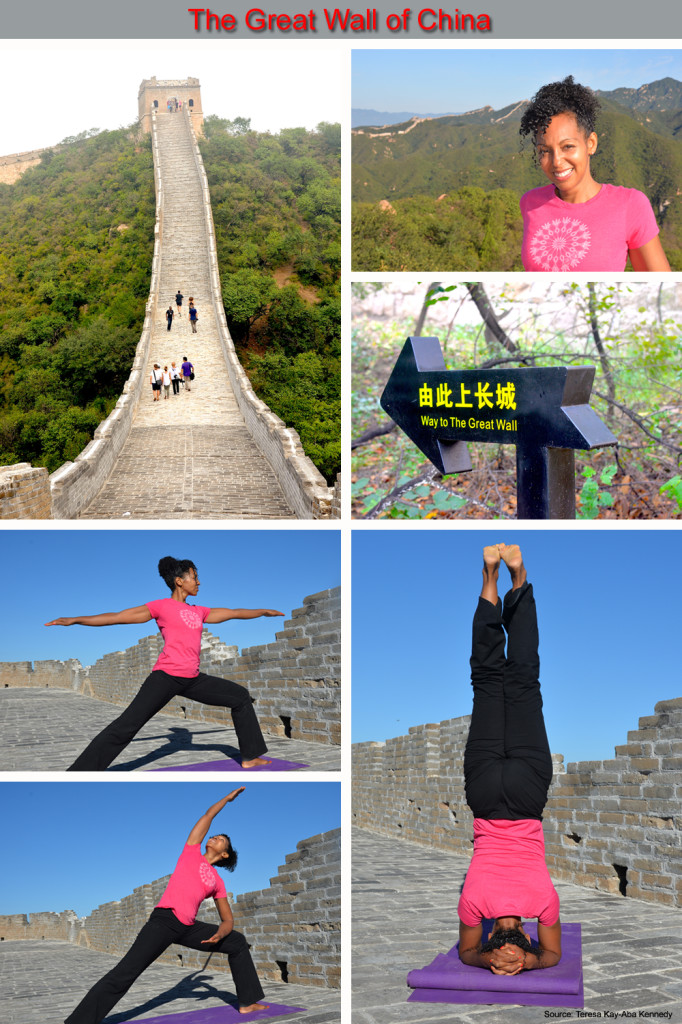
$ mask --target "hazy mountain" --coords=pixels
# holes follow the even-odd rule
[[[372,109],[358,108],[351,108],[351,128],[362,127],[378,128],[397,125],[403,122],[409,122],[413,117],[426,118],[437,118],[445,116],[443,112],[437,113],[426,113],[416,110],[397,112],[383,112]]]

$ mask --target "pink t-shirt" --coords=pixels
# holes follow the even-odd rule
[[[219,898],[227,896],[224,884],[217,871],[202,855],[200,844],[186,844],[157,907],[170,908],[182,924],[189,925],[194,923],[200,904],[209,897]]]
[[[550,184],[527,192],[520,201],[524,227],[522,259],[525,271],[621,271],[625,269],[629,249],[636,249],[655,238],[659,231],[649,199],[643,193],[634,189],[604,184],[596,196],[584,203],[567,203],[556,196],[554,186]]]
[[[187,678],[194,678],[199,672],[202,627],[211,610],[206,607],[188,605],[187,603],[167,598],[145,603],[156,621],[164,639],[164,646],[153,670],[161,670],[171,675]]]
[[[495,918],[505,916],[519,916],[526,919],[537,918],[542,925],[552,926],[559,919],[559,899],[546,868],[544,838],[541,821],[534,819],[506,820],[490,820],[475,818],[474,823],[474,852],[458,905],[458,915],[464,924],[473,927],[479,924],[483,918]]]

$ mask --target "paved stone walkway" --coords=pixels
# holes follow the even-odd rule
[[[65,690],[9,687],[0,690],[0,771],[57,771],[66,769],[98,733],[122,711],[121,707]],[[111,766],[110,771],[137,771],[216,760],[239,752],[234,730],[217,723],[188,720],[158,713],[138,734]],[[266,736],[269,754],[277,758],[306,763],[311,767],[299,771],[340,771],[340,747]]]
[[[189,391],[181,388],[180,394],[153,403],[150,385],[144,389],[128,439],[106,484],[80,518],[91,519],[159,519],[211,519],[296,518],[284,497],[276,477],[247,430],[233,394],[218,337],[216,321],[210,301],[209,266],[200,181],[193,158],[189,132],[184,116],[161,114],[157,117],[160,165],[165,201],[158,307],[152,332],[148,375],[154,363],[180,366],[186,355],[195,367],[196,378]],[[193,296],[199,317],[196,334],[192,333],[188,318],[188,297]],[[171,331],[167,331],[165,311],[171,304],[175,314]],[[184,297],[181,316],[177,314],[174,297],[179,288]]]
[[[434,1024],[537,1024],[555,1018],[578,1020],[578,1011],[532,1007],[408,1003],[407,972],[430,962],[438,952],[447,952],[457,941],[458,922],[456,907],[468,864],[466,858],[433,850],[414,843],[357,829],[353,830],[353,1024],[391,1024],[428,1022]],[[682,912],[565,883],[557,883],[562,920],[582,922],[585,997],[585,1012],[603,1018],[605,1011],[652,1014],[651,1020],[682,1022]],[[671,1017],[657,1016],[668,1011]]]
[[[5,1024],[61,1024],[92,984],[113,967],[119,958],[64,942],[27,940],[1,942],[0,947],[0,1020]],[[107,1024],[114,1024],[224,1005],[226,996],[235,998],[230,973],[216,972],[209,963],[204,971],[155,964],[145,971],[106,1019]],[[305,1007],[307,1012],[269,1019],[306,1024],[334,1024],[340,1020],[339,995],[337,991],[290,984],[265,982],[265,1002]]]

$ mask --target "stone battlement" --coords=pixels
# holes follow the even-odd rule
[[[654,714],[640,719],[638,729],[628,733],[628,742],[616,748],[614,759],[571,763],[563,771],[563,756],[554,754],[555,772],[543,820],[548,868],[553,878],[673,907],[682,907],[682,698],[656,703]],[[463,758],[470,716],[410,728],[408,735],[384,741],[360,743],[353,746],[353,821],[363,828],[394,837],[401,836],[428,846],[472,856],[473,817],[464,799]]]
[[[247,687],[257,702],[256,708],[261,728],[269,735],[336,745],[340,742],[340,587],[305,597],[302,607],[295,609],[272,643],[246,648],[239,654],[237,647],[229,647],[207,631],[202,635],[201,670],[213,675],[229,678]],[[85,667],[76,659],[0,663],[0,686],[54,688],[70,690],[120,706],[127,706],[154,665],[162,646],[162,636],[158,633],[144,638],[129,649],[104,655],[94,665]],[[175,697],[164,709],[164,713],[195,721],[217,722],[231,726],[230,710],[201,704],[182,697]]]
[[[267,889],[232,897],[229,893],[236,929],[244,932],[252,946],[252,953],[258,972],[264,981],[288,981],[292,983],[327,988],[340,988],[340,828],[299,841],[295,852],[288,855]],[[60,939],[117,956],[127,951],[165,889],[169,875],[137,888],[120,900],[101,905],[85,918],[78,918],[73,911],[36,913],[29,915],[0,915],[0,940]],[[202,968],[208,955],[174,945],[158,959],[160,963]],[[218,925],[219,919],[213,900],[207,900],[200,906],[198,918]],[[211,970],[229,972],[227,957],[216,956],[211,961]]]

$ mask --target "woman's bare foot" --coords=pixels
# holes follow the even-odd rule
[[[513,590],[519,589],[526,581],[527,575],[525,567],[523,563],[522,554],[519,546],[514,544],[510,545],[500,544],[500,556],[507,566],[511,576]]]
[[[481,597],[496,606],[498,601],[497,582],[501,557],[500,552],[500,545],[484,546],[483,557],[484,561],[483,574],[483,585],[481,593]]]
[[[259,757],[252,759],[248,760],[244,760],[241,762],[242,768],[247,768],[261,767],[266,766],[272,764],[272,761]]]
[[[239,1013],[244,1014],[255,1012],[259,1010],[269,1009],[269,1004],[255,1003],[245,1007],[239,1006]]]

